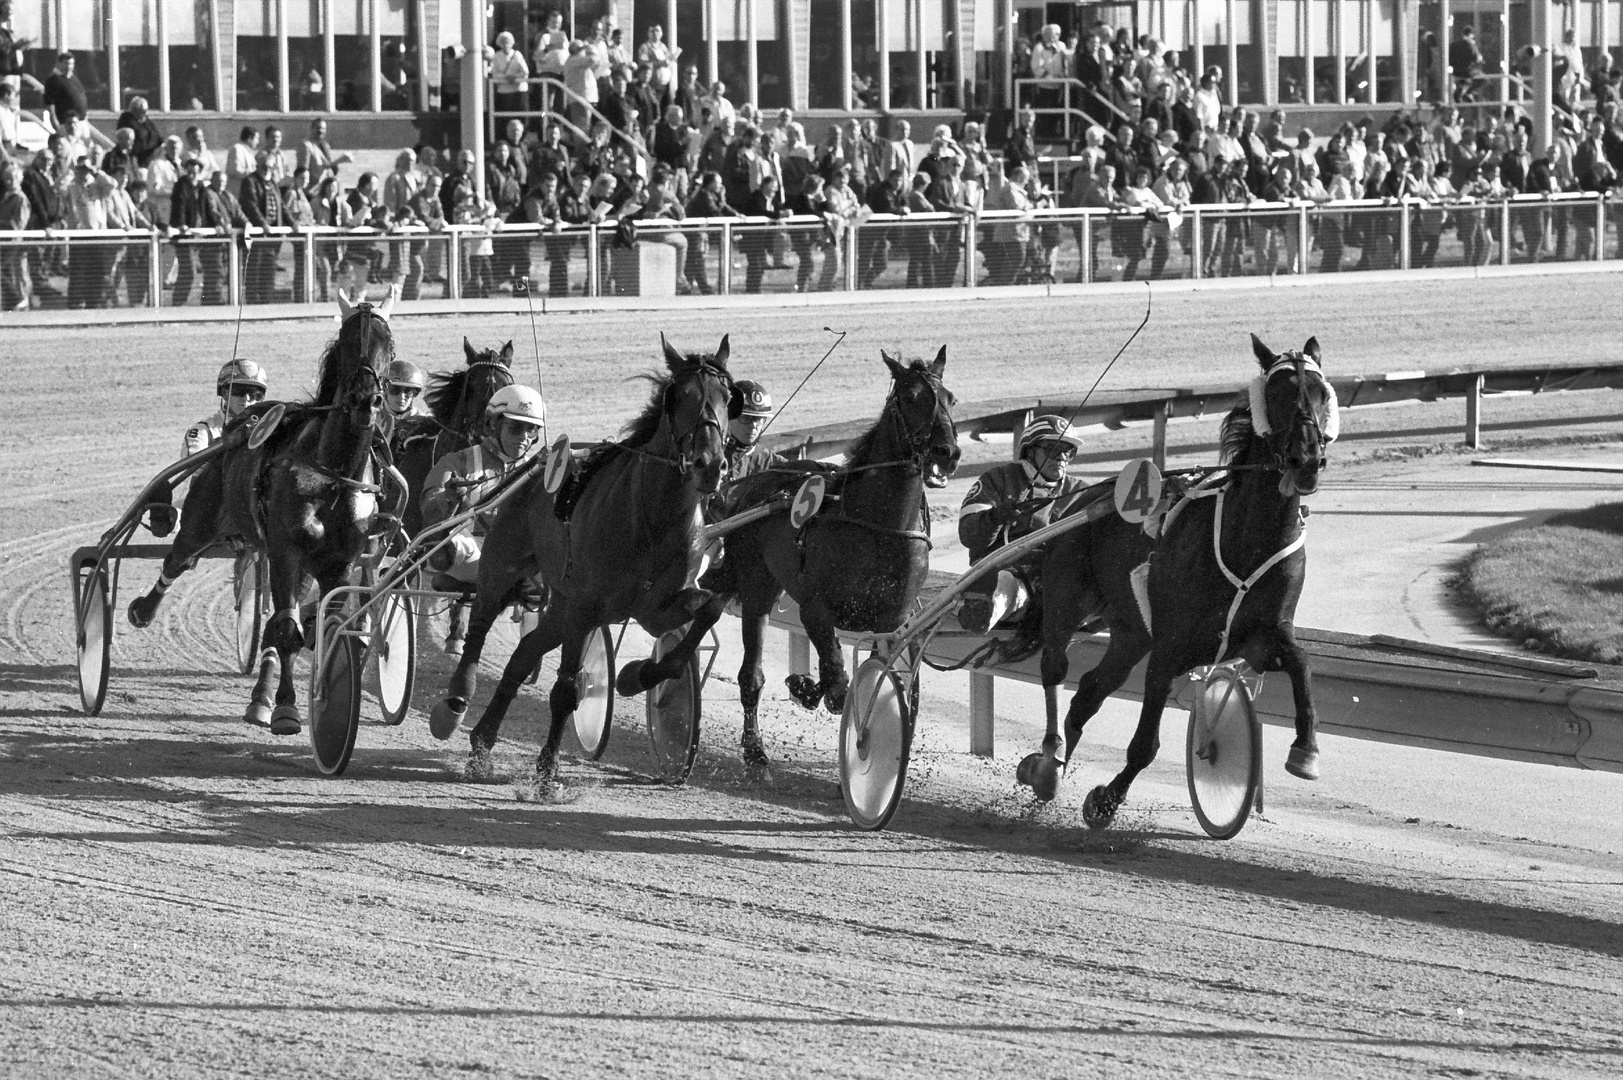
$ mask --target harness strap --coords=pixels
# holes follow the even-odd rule
[[[1228,609],[1217,652],[1212,663],[1220,663],[1227,651],[1232,627],[1241,605],[1251,589],[1273,568],[1289,556],[1305,546],[1306,528],[1304,523],[1293,541],[1272,555],[1248,577],[1242,580],[1224,562],[1221,552],[1221,526],[1226,488],[1218,492],[1214,513],[1213,537],[1214,557],[1220,570],[1237,591]]]

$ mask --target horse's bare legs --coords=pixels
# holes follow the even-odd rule
[[[1106,828],[1112,821],[1136,776],[1153,762],[1160,748],[1159,731],[1162,716],[1177,672],[1164,660],[1152,653],[1150,666],[1145,678],[1144,697],[1138,725],[1128,747],[1125,766],[1108,784],[1095,787],[1085,799],[1083,809],[1084,819],[1091,828]]]
[[[842,712],[849,683],[832,613],[821,599],[809,598],[800,611],[802,626],[818,657],[818,679],[815,683],[807,675],[791,675],[785,681],[792,697],[805,708],[814,709],[821,703],[834,713]]]
[[[523,685],[545,655],[562,642],[562,619],[544,612],[538,626],[519,641],[479,721],[470,734],[470,752],[466,772],[470,779],[488,779],[491,770],[490,757],[507,710]],[[574,647],[575,668],[578,672],[582,642]],[[566,718],[575,711],[573,706],[564,714]],[[570,674],[570,684],[574,686],[575,674]],[[475,607],[476,618],[481,609]]]
[[[551,645],[561,645],[557,679],[549,695],[551,721],[548,737],[537,760],[533,790],[538,798],[550,798],[556,791],[557,755],[566,722],[579,705],[578,676],[586,635],[595,630],[595,620],[544,619],[540,628],[528,637],[536,637],[544,632],[554,634]],[[518,666],[518,652],[509,664],[502,681],[505,686],[517,671],[516,680],[521,682],[545,650],[536,653],[526,666]],[[583,627],[579,632],[571,632],[577,624]],[[562,641],[556,637],[561,631]]]
[[[1306,780],[1317,780],[1319,776],[1319,754],[1316,739],[1316,716],[1311,694],[1311,670],[1305,655],[1287,626],[1274,626],[1254,634],[1240,650],[1240,654],[1256,671],[1283,670],[1290,679],[1294,701],[1296,737],[1289,750],[1285,767],[1290,774]]]
[[[478,665],[489,631],[519,585],[522,575],[514,560],[503,558],[501,548],[492,541],[493,533],[487,539],[480,559],[478,588],[468,617],[457,665],[448,681],[443,700],[435,706],[431,714],[431,731],[437,738],[450,738],[465,713],[476,689]],[[455,608],[463,605],[458,601],[453,604],[453,625],[456,617]],[[494,745],[495,737],[492,731],[489,744]]]
[[[1027,755],[1017,770],[1017,780],[1033,787],[1034,794],[1045,801],[1054,797],[1062,770],[1074,751],[1086,722],[1093,717],[1106,699],[1123,685],[1135,666],[1150,649],[1150,636],[1133,627],[1116,624],[1111,627],[1109,646],[1099,664],[1081,676],[1067,712],[1065,727],[1064,752],[1061,758],[1057,711],[1057,696],[1068,670],[1068,633],[1063,646],[1046,640],[1041,664],[1047,711],[1047,726],[1041,754]]]
[[[285,735],[298,734],[302,727],[293,675],[294,658],[304,643],[299,610],[299,596],[304,577],[303,554],[291,543],[276,544],[268,556],[270,584],[274,612],[264,632],[265,646],[276,653],[280,669],[274,708],[270,715],[270,728],[273,734]],[[258,714],[255,707],[261,699],[261,686],[269,681],[268,657],[263,663],[246,719]],[[323,579],[321,587],[323,592],[339,583]]]
[[[681,590],[662,608],[638,620],[650,633],[658,634],[687,624],[687,629],[678,645],[656,661],[651,658],[631,661],[622,666],[616,678],[616,693],[623,697],[633,697],[681,673],[703,638],[719,619],[725,603],[724,597],[700,588],[690,587]]]
[[[738,674],[739,694],[744,716],[742,739],[742,755],[747,766],[763,767],[769,764],[758,730],[758,704],[765,681],[761,663],[762,640],[769,609],[757,611],[753,605],[746,605],[741,621],[743,657]]]

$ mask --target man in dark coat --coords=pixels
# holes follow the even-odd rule
[[[28,230],[58,229],[63,225],[59,193],[50,171],[51,158],[48,151],[42,150],[36,154],[33,161],[22,177],[21,188],[29,206]],[[49,252],[42,246],[32,246],[29,251],[29,268],[33,294],[43,302],[47,298],[61,298],[62,294],[49,283]]]
[[[131,99],[129,106],[119,117],[117,128],[129,128],[134,134],[134,141],[129,152],[138,166],[145,168],[162,147],[164,138],[149,114],[149,105],[144,97],[137,96]]]
[[[171,194],[170,227],[178,238],[192,231],[205,229],[205,188],[201,178],[201,161],[189,159],[183,163],[181,176],[177,181]],[[176,259],[176,276],[172,296],[172,306],[179,307],[187,305],[194,280],[197,249],[195,245],[177,243],[174,248]]]
[[[58,54],[55,70],[47,79],[44,85],[44,98],[46,107],[50,111],[59,131],[71,130],[73,122],[85,119],[88,109],[88,101],[85,88],[75,74],[75,59],[71,52],[64,51]]]
[[[287,225],[284,207],[277,186],[270,176],[270,154],[261,149],[257,154],[255,171],[244,178],[240,186],[240,202],[242,213],[248,224],[262,231]],[[280,239],[271,235],[252,235],[246,264],[245,297],[247,303],[272,303],[275,298],[275,274],[282,243]]]

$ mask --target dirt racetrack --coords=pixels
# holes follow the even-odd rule
[[[965,756],[963,684],[927,680],[909,797],[887,833],[852,831],[834,785],[835,718],[796,710],[782,690],[783,642],[772,642],[762,729],[777,763],[770,781],[750,780],[738,764],[734,629],[706,694],[704,748],[688,787],[649,783],[641,700],[618,704],[614,742],[602,765],[566,761],[567,798],[544,806],[514,798],[534,755],[543,698],[526,694],[504,730],[498,760],[510,780],[473,786],[458,779],[465,736],[434,743],[421,714],[386,729],[370,700],[348,775],[321,779],[303,738],[279,739],[239,721],[248,681],[232,672],[226,567],[209,563],[175,587],[151,630],[119,625],[110,697],[100,718],[80,715],[74,678],[67,552],[92,541],[175,450],[184,425],[209,411],[211,375],[230,347],[230,325],[4,332],[0,366],[0,731],[0,1076],[931,1076],[1618,1076],[1623,1056],[1623,778],[1325,738],[1326,779],[1312,786],[1285,777],[1280,733],[1268,729],[1268,813],[1226,845],[1204,839],[1187,808],[1181,718],[1168,712],[1160,760],[1140,779],[1117,830],[1090,834],[1080,822],[1084,788],[1118,768],[1125,734],[1114,720],[1090,729],[1060,800],[1038,809],[1016,793],[1012,773],[1037,717],[1013,718],[994,762]],[[950,343],[949,382],[961,402],[1085,387],[1143,308],[1117,300],[1073,308],[1050,302],[806,312],[553,318],[541,326],[554,431],[601,438],[640,404],[643,390],[620,380],[655,361],[659,328],[690,348],[732,331],[735,371],[767,379],[781,399],[817,355],[836,314],[853,335],[783,422],[797,426],[872,414],[885,388],[873,365],[879,343],[919,354]],[[1332,369],[1369,372],[1483,363],[1612,358],[1623,319],[1607,277],[1172,296],[1106,386],[1167,385],[1249,374],[1248,329],[1281,348],[1317,333]],[[446,368],[468,333],[478,345],[517,337],[522,375],[534,375],[524,322],[402,318],[395,329],[401,355]],[[240,352],[271,365],[274,395],[302,392],[331,325],[249,326]],[[151,563],[128,564],[119,609],[156,573]],[[426,704],[445,665],[436,658],[418,684]],[[1576,394],[1551,408],[1597,409]],[[1549,312],[1584,312],[1581,328]]]

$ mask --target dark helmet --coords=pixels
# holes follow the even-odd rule
[[[416,364],[406,360],[395,360],[390,363],[387,372],[386,380],[389,386],[407,386],[422,392],[426,387],[426,377],[422,369]]]
[[[243,359],[235,359],[222,366],[217,376],[217,392],[221,397],[226,396],[232,386],[254,388],[263,393],[268,390],[267,376],[264,368],[254,361]]]
[[[740,417],[770,417],[774,411],[771,396],[761,384],[752,380],[740,380],[735,383],[735,389],[741,404]]]

